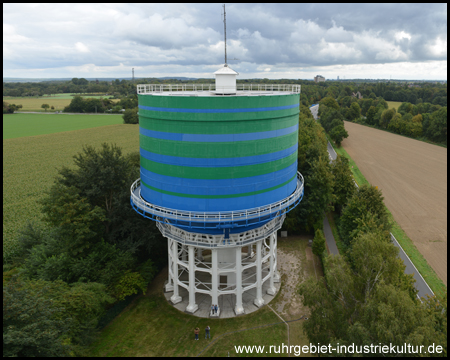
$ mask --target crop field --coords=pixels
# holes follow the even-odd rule
[[[73,98],[73,96],[69,94],[57,94],[52,96],[32,97],[3,97],[3,101],[6,101],[7,103],[19,105],[20,103],[24,107],[19,111],[44,111],[40,106],[45,103],[50,106],[54,106],[56,108],[54,110],[48,109],[48,112],[53,111],[62,111],[66,105],[68,106]],[[90,95],[82,95],[82,97],[87,98],[108,98],[108,96]],[[118,99],[113,101],[119,101]]]
[[[345,121],[345,126],[350,136],[342,143],[343,147],[356,163],[367,180],[373,185],[377,186],[382,192],[386,206],[390,211],[394,219],[398,223],[442,281],[447,286],[447,149],[376,129]]]
[[[8,139],[31,136],[57,133],[65,131],[79,130],[84,129],[99,127],[107,125],[114,125],[123,123],[122,115],[81,115],[59,114],[27,114],[20,113],[16,114],[11,114],[3,115],[3,139]]]
[[[394,108],[397,112],[399,107],[402,103],[402,102],[391,101],[387,101],[387,102],[389,109]]]
[[[121,147],[124,153],[139,151],[139,128],[135,125],[120,124],[80,130],[68,131],[59,133],[9,139],[3,139],[3,257],[8,257],[15,246],[18,230],[24,226],[28,220],[37,220],[41,218],[40,208],[36,201],[42,198],[45,192],[52,185],[58,169],[65,165],[69,167],[73,165],[73,155],[81,151],[83,145],[91,145],[99,149],[102,142],[114,143]],[[101,118],[111,118],[108,116],[97,116]]]

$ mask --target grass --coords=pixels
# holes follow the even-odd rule
[[[14,251],[18,230],[24,226],[28,220],[38,221],[41,217],[40,208],[37,202],[52,185],[58,169],[64,165],[73,167],[73,156],[82,150],[83,145],[91,145],[99,149],[102,142],[114,143],[121,147],[124,154],[135,151],[139,151],[139,128],[135,125],[120,124],[73,131],[66,131],[60,133],[10,139],[3,139],[3,255],[5,260]],[[110,118],[110,116],[97,116],[101,118]],[[49,115],[56,117],[60,115]]]
[[[397,112],[399,107],[402,103],[403,102],[390,101],[386,101],[388,105],[388,108],[390,109],[394,107]]]
[[[386,207],[388,214],[390,223],[392,224],[392,233],[404,250],[422,276],[435,294],[442,295],[447,292],[447,288],[427,262],[412,241],[395,221],[392,215]],[[348,158],[350,162],[352,172],[358,185],[367,184],[371,185],[364,177],[354,162],[343,148],[337,148],[333,142],[326,135],[328,139],[337,153]]]
[[[167,275],[167,271],[163,271],[155,279],[150,286],[146,295],[139,298],[127,308],[97,335],[96,339],[91,345],[87,355],[92,356],[121,356],[125,357],[140,356],[198,356],[201,352],[201,357],[220,356],[261,356],[261,354],[237,354],[233,346],[265,346],[267,351],[269,346],[274,345],[288,344],[287,327],[269,307],[265,306],[253,313],[235,318],[223,319],[215,319],[199,318],[179,311],[169,304],[162,293],[163,285]],[[307,237],[291,237],[279,239],[278,248],[301,259],[300,280],[306,276],[314,276],[314,266],[312,261],[306,260]],[[303,333],[302,320],[289,323],[291,345],[306,345],[310,343]],[[307,309],[289,309],[290,302],[287,298],[288,316],[284,316],[285,320],[299,319],[301,315],[307,313]],[[282,286],[278,294],[269,304],[274,309],[289,296],[283,291],[285,282],[282,276]],[[211,328],[211,340],[204,340],[204,329],[208,324]],[[199,341],[194,341],[193,329],[198,326],[201,330]],[[286,356],[286,354],[264,353],[263,356]],[[255,329],[252,328],[269,324],[276,324]]]
[[[98,127],[108,125],[122,124],[123,120],[122,115],[89,115],[49,114],[21,114],[11,114],[3,115],[3,139],[9,139],[22,137],[57,133],[65,131],[79,130]]]
[[[5,101],[10,104],[23,105],[23,108],[18,111],[31,111],[44,112],[44,109],[41,108],[41,105],[45,103],[56,108],[52,110],[50,109],[46,112],[61,111],[65,108],[64,107],[68,106],[73,98],[73,96],[69,94],[57,94],[52,96],[32,97],[3,97],[3,101]],[[90,95],[83,95],[84,98],[108,98],[108,96]]]

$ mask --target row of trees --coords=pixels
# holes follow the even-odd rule
[[[389,231],[390,227],[381,194],[376,188],[365,185],[354,191],[343,208],[338,227],[340,235],[346,245],[346,253],[339,255],[326,255],[323,234],[317,229],[313,244],[313,251],[322,258],[324,266],[325,282],[311,277],[300,285],[300,292],[304,303],[311,311],[308,321],[304,323],[304,329],[311,343],[331,344],[336,350],[338,345],[353,345],[359,348],[372,344],[384,346],[401,346],[405,344],[429,346],[433,344],[441,346],[444,351],[437,356],[447,356],[447,296],[429,298],[422,303],[417,297],[417,291],[414,286],[415,281],[412,276],[404,274],[405,266],[398,256],[398,249],[390,240]],[[333,356],[347,356],[336,352]],[[374,356],[369,353],[362,356]],[[398,356],[395,352],[390,356]]]
[[[433,344],[442,346],[443,352],[435,355],[447,356],[447,298],[429,298],[423,303],[418,299],[412,275],[405,275],[405,267],[398,255],[398,250],[390,240],[390,231],[391,227],[381,192],[375,187],[367,185],[355,188],[348,160],[338,155],[336,160],[327,167],[310,169],[320,172],[322,178],[322,182],[316,182],[313,174],[306,172],[306,185],[319,186],[316,190],[306,187],[304,198],[298,208],[303,204],[325,211],[334,208],[337,215],[338,232],[344,244],[344,253],[340,255],[327,255],[324,235],[322,229],[322,219],[316,214],[317,223],[313,223],[315,234],[312,246],[313,253],[320,257],[324,267],[325,281],[311,277],[301,284],[299,292],[305,305],[309,307],[310,313],[308,321],[304,323],[304,330],[312,344],[330,344],[336,349],[338,345],[353,345],[358,348],[372,344],[377,345],[396,345],[401,346],[405,344],[429,346]],[[321,122],[328,128],[332,128],[333,121],[348,110],[340,108],[333,98],[327,97],[321,101]],[[291,219],[290,227],[295,229],[295,222],[298,230],[311,232],[311,225],[308,229],[299,217]],[[305,138],[320,143],[311,130],[304,135],[300,131],[299,140]],[[307,151],[305,157],[317,165],[318,156],[311,156]],[[379,99],[376,105],[385,110],[384,100]],[[317,134],[321,134],[320,125],[316,123]],[[346,356],[347,354],[335,352],[333,356]],[[303,172],[304,163],[299,162],[299,168]],[[365,353],[361,356],[372,356],[375,354]],[[302,209],[304,217],[308,212]]]
[[[9,104],[8,102],[3,101],[3,114],[11,114],[23,107],[22,106],[21,104],[17,105],[13,104]]]
[[[395,133],[421,139],[421,138],[442,144],[447,144],[447,106],[443,107],[426,103],[416,105],[406,102],[401,104],[397,111],[393,108],[384,110],[375,108],[374,106],[370,106],[366,113],[367,117],[356,120],[361,123],[365,123],[382,129],[386,129]]]
[[[447,106],[447,84],[424,82],[416,82],[412,84],[393,82],[375,82],[371,81],[351,82],[328,81],[317,84],[312,81],[297,79],[279,79],[275,80],[263,79],[243,79],[236,82],[241,83],[269,84],[274,83],[297,84],[302,85],[301,99],[303,104],[308,106],[318,102],[325,97],[330,96],[340,102],[341,98],[355,94],[359,92],[364,99],[374,99],[380,97],[388,101],[410,102],[415,105],[428,102],[434,105]],[[214,78],[184,80],[169,78],[165,79],[147,78],[133,81],[129,80],[99,81],[89,81],[83,78],[74,78],[69,81],[51,81],[28,83],[3,83],[3,96],[39,96],[63,93],[93,94],[128,95],[136,94],[136,83],[145,84],[153,83],[160,84],[169,83],[173,84],[190,83],[214,83]]]
[[[132,109],[137,108],[138,102],[137,95],[132,95],[121,98],[117,103],[110,99],[102,98],[86,98],[79,96],[74,96],[69,105],[64,108],[63,112],[90,113],[96,113],[94,112],[102,113],[106,112],[119,113],[123,109]]]
[[[12,266],[17,275],[5,283],[3,288],[4,324],[4,356],[46,356],[70,354],[81,355],[84,347],[90,340],[100,318],[110,306],[130,295],[145,291],[148,284],[166,261],[167,245],[153,222],[147,221],[132,209],[129,200],[129,186],[139,175],[139,152],[123,155],[121,149],[114,145],[104,144],[97,150],[89,146],[84,147],[82,152],[74,156],[74,166],[60,168],[53,186],[42,201],[43,224],[29,224],[21,232],[18,249]]]
[[[346,200],[354,190],[353,180],[347,159],[341,158],[330,164],[327,149],[327,142],[324,130],[320,124],[315,121],[309,109],[302,107],[299,119],[299,134],[298,167],[304,178],[305,184],[304,197],[297,207],[288,214],[283,226],[287,230],[294,233],[312,233],[318,229],[322,229],[323,225],[324,213],[336,208],[340,209],[346,204]]]
[[[393,108],[389,108],[388,104],[385,99],[380,97],[376,98],[367,98],[359,99],[353,96],[349,96],[339,97],[337,101],[332,96],[327,96],[320,101],[319,113],[321,124],[335,143],[339,146],[342,140],[346,137],[346,133],[343,127],[343,120],[351,121],[363,124],[367,124],[382,129],[388,130],[395,133],[408,136],[419,139],[429,140],[441,144],[447,144],[447,107],[429,103],[418,103],[417,105],[407,102],[402,103],[397,111]]]

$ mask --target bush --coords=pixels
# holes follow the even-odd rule
[[[138,124],[139,122],[139,117],[137,113],[137,108],[133,109],[126,109],[123,115],[124,124]]]

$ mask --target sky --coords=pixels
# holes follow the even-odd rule
[[[447,4],[249,4],[226,4],[227,50],[229,66],[239,73],[238,79],[264,78],[273,79],[310,79],[319,74],[328,79],[372,79],[447,80]],[[174,76],[200,78],[214,78],[213,73],[224,65],[224,37],[223,4],[154,4],[7,4],[3,3],[3,76],[29,78],[62,78],[83,77],[87,78],[130,77],[134,67],[135,77],[157,77]]]

